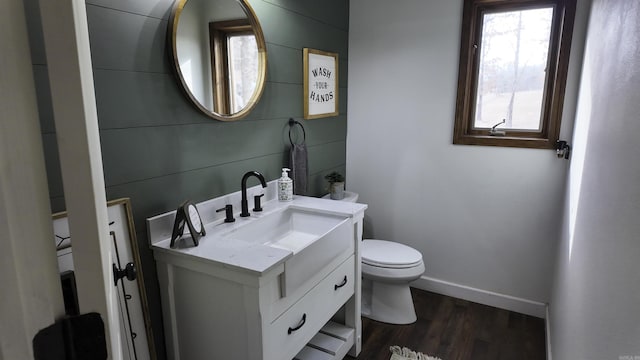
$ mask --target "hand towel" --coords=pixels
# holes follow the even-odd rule
[[[292,144],[290,151],[290,166],[293,183],[294,194],[299,195],[307,195],[308,191],[308,179],[309,175],[308,164],[307,149],[306,144],[302,143],[303,144]]]

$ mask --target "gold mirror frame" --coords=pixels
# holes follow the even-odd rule
[[[259,21],[253,9],[246,0],[221,0],[237,2],[247,16],[255,37],[258,50],[258,76],[256,82],[256,87],[251,97],[244,108],[238,112],[230,114],[221,114],[207,108],[195,97],[185,80],[178,60],[177,45],[177,33],[180,16],[185,6],[189,0],[175,0],[169,22],[168,35],[170,57],[173,69],[182,90],[189,99],[193,105],[197,107],[202,113],[214,119],[222,121],[234,121],[239,120],[247,116],[257,104],[264,90],[266,79],[267,60],[266,43]],[[212,1],[222,1],[220,0],[209,0]]]

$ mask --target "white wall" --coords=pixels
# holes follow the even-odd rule
[[[640,143],[637,138],[640,132],[640,4],[637,0],[593,0],[575,130],[575,149],[570,171],[562,241],[559,250],[556,280],[550,308],[552,352],[555,360],[574,359],[590,360],[611,359],[636,359],[640,357],[640,179]]]
[[[420,286],[432,287],[441,281],[539,302],[549,301],[553,265],[560,226],[567,162],[557,159],[554,151],[474,146],[452,145],[462,5],[462,0],[448,1],[403,0],[391,2],[383,0],[351,0],[350,18],[347,159],[347,189],[360,193],[360,201],[368,203],[365,235],[406,243],[421,251],[426,263],[426,278]],[[578,39],[572,62],[563,129],[564,134],[570,134],[580,62],[580,43]]]
[[[178,59],[182,73],[183,78],[189,87],[194,97],[202,104],[209,109],[213,109],[211,70],[210,51],[208,31],[208,23],[202,22],[203,7],[203,3],[191,0],[181,13],[180,20],[176,35]]]

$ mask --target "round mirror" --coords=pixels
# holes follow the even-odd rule
[[[233,121],[245,117],[257,103],[263,91],[266,77],[266,45],[260,25],[253,10],[246,0],[176,0],[170,20],[169,36],[171,44],[171,55],[176,75],[184,92],[195,106],[208,116],[223,121]]]

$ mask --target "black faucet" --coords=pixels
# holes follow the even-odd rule
[[[262,174],[256,171],[250,171],[246,173],[242,176],[241,187],[242,193],[241,206],[241,210],[240,217],[247,217],[251,215],[248,210],[247,191],[246,183],[248,178],[251,176],[257,177],[260,181],[263,188],[266,188],[267,186],[266,182]]]

